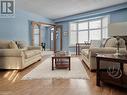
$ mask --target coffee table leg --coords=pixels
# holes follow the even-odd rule
[[[52,70],[54,70],[54,59],[52,57]]]
[[[71,69],[70,58],[69,56],[69,71]]]

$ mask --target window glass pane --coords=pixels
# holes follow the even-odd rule
[[[51,40],[53,40],[53,32],[51,32]]]
[[[72,31],[74,32],[70,32],[70,45],[75,45],[77,42],[77,32],[75,31],[76,32]]]
[[[51,28],[51,31],[54,31],[54,28]]]
[[[78,24],[78,29],[81,30],[88,29],[88,22],[82,22]]]
[[[108,32],[107,28],[103,28],[102,31],[102,38],[108,38]]]
[[[75,23],[71,23],[70,26],[70,30],[77,30],[77,24]]]
[[[93,20],[95,21],[90,21],[90,27],[89,25],[90,29],[101,28],[101,20]]]
[[[107,16],[103,18],[102,21],[102,27],[104,28],[108,27],[108,17]]]
[[[101,30],[90,30],[90,35],[89,33],[90,38],[90,42],[92,40],[101,40]]]
[[[85,43],[83,42],[88,41],[88,31],[79,31],[78,34],[78,42],[81,43]]]
[[[34,35],[34,42],[35,46],[39,46],[39,35]]]
[[[35,35],[39,35],[39,29],[34,29],[34,33]]]

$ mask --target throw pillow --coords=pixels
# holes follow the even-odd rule
[[[18,49],[18,48],[15,42],[14,41],[10,41],[9,46],[10,49]]]
[[[15,42],[17,45],[19,49],[27,48],[26,47],[26,46],[24,42],[20,41],[15,41]]]

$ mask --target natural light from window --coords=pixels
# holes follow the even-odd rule
[[[70,26],[69,39],[70,37],[69,44],[71,46],[77,44],[75,43],[79,43],[90,42],[92,40],[102,40],[103,38],[107,38],[108,36],[108,30],[107,32],[108,28],[107,30],[108,26],[108,16],[104,16],[106,17],[101,17],[99,18],[86,20],[82,21],[72,22],[71,21]]]

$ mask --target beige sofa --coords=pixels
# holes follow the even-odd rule
[[[19,48],[21,49],[17,48],[17,47],[14,41],[10,41],[0,40],[0,69],[23,69],[28,66],[38,61],[39,60],[41,60],[41,47],[35,47],[29,46],[31,47]],[[13,43],[13,45],[11,44],[10,46],[10,43]],[[11,45],[11,49],[10,47]]]
[[[108,39],[105,43],[103,47],[96,47],[91,45],[89,49],[82,49],[81,52],[82,59],[90,70],[93,71],[95,71],[97,67],[96,61],[96,57],[97,53],[102,54],[112,54],[116,53],[116,49],[117,51],[116,46],[116,42],[117,42],[116,38],[112,38]],[[120,52],[122,53],[126,53],[126,49],[125,42],[123,39],[120,39]],[[104,62],[107,63],[100,67],[105,68],[107,67],[111,64],[107,64],[108,63]]]

